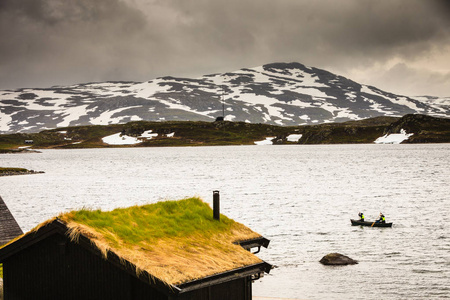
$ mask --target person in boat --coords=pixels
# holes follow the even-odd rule
[[[361,212],[357,215],[360,217],[360,221],[363,221],[364,222],[365,217],[363,213]]]
[[[385,217],[380,211],[380,214],[379,219],[375,222],[378,223],[386,223],[385,218]]]

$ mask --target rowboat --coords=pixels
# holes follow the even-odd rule
[[[393,222],[389,223],[380,223],[365,221],[363,221],[351,219],[351,222],[352,226],[362,226],[379,227],[392,227]]]

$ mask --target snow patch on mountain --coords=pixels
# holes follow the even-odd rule
[[[138,138],[125,135],[121,135],[121,133],[115,133],[117,134],[110,135],[103,138],[102,139],[103,142],[110,145],[130,145],[137,144],[142,142],[143,141],[138,139]]]
[[[150,139],[151,139],[158,136],[158,133],[153,133],[153,131],[152,130],[148,130],[146,131],[145,131],[141,134],[139,138]]]
[[[257,145],[261,146],[268,145],[273,145],[273,144],[272,140],[276,137],[266,137],[266,139],[261,141],[255,141],[254,144]]]
[[[90,122],[94,124],[101,125],[114,124],[121,123],[124,117],[120,116],[115,117],[113,116],[118,115],[122,112],[133,108],[142,108],[142,106],[128,106],[130,107],[116,108],[118,109],[109,110],[100,114],[98,117],[91,117]],[[130,117],[132,121],[137,121],[142,120],[140,117],[133,115]]]
[[[1,109],[0,111],[0,132],[8,132],[10,128],[9,125],[13,120],[11,115],[6,114],[1,112]],[[18,124],[21,125],[25,125],[27,124],[26,121],[22,121]]]
[[[118,133],[104,137],[103,136],[102,140],[105,144],[114,145],[130,145],[142,143],[144,140],[148,140],[158,136],[158,133],[152,133],[152,130],[147,130],[142,133],[139,137],[134,137],[126,135],[122,135],[121,133]],[[167,137],[173,137],[174,133],[172,134],[167,135]]]
[[[297,142],[301,139],[302,135],[303,134],[292,134],[288,135],[286,139],[288,140],[286,141],[293,142]]]
[[[408,139],[409,137],[413,135],[413,133],[407,134],[405,130],[403,129],[401,129],[400,133],[391,134],[387,134],[375,140],[374,143],[379,144],[399,144],[404,141]]]

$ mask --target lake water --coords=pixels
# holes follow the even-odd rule
[[[251,146],[54,150],[45,150],[38,154],[9,154],[0,156],[0,167],[20,167],[47,172],[42,174],[7,177],[0,177],[0,193],[21,226],[25,231],[60,212],[84,207],[110,209],[171,199],[199,196],[211,204],[213,189],[221,192],[221,212],[253,229],[271,240],[269,248],[261,251],[258,256],[277,267],[253,285],[254,296],[306,299],[435,299],[450,298],[450,208],[449,189],[450,167],[450,144],[431,144],[427,145],[334,145],[312,146]],[[352,227],[349,218],[356,218],[359,211],[364,211],[366,219],[373,220],[383,211],[388,222],[394,222],[393,228]],[[318,262],[325,254],[339,252],[359,261],[357,265],[338,267],[323,266]]]

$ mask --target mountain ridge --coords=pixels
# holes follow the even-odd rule
[[[170,76],[162,77],[144,82],[121,81],[77,84],[70,86],[34,89],[25,88],[12,91],[0,91],[0,133],[29,132],[38,132],[42,130],[71,126],[121,124],[133,121],[214,121],[216,117],[222,116],[222,109],[225,108],[225,120],[230,121],[288,126],[343,122],[383,116],[400,117],[409,114],[421,114],[439,117],[450,117],[450,98],[439,98],[427,96],[417,97],[407,97],[383,91],[375,87],[361,84],[332,72],[295,63],[274,63],[252,68],[244,68],[238,71],[206,75],[196,78],[178,78]]]

